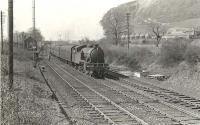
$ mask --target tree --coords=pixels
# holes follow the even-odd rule
[[[159,47],[159,45],[163,35],[164,35],[164,30],[163,32],[160,26],[161,25],[156,25],[152,27],[152,30],[155,35],[156,39],[156,47]]]
[[[18,47],[21,43],[22,46],[24,41],[29,35],[27,33],[23,32],[15,31],[13,35],[13,40],[17,45]]]
[[[112,9],[105,14],[103,18],[100,22],[103,28],[105,36],[110,39],[113,40],[114,40],[115,44],[118,45],[120,41],[121,36],[124,32],[125,34],[126,28],[125,23],[126,19],[125,16],[127,15],[118,9],[116,8],[114,8]]]
[[[87,37],[85,37],[78,41],[79,43],[79,44],[83,45],[84,44],[91,44],[96,42],[92,40],[91,40]]]
[[[40,29],[39,31],[39,29],[35,29],[35,40],[38,42],[40,42],[44,40],[43,34],[42,36]],[[31,28],[28,30],[28,34],[32,37],[34,38],[33,28]]]

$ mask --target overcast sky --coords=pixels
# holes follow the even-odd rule
[[[134,0],[36,0],[36,27],[41,30],[46,39],[53,39],[51,40],[62,39],[80,39],[84,37],[88,37],[91,39],[100,39],[103,35],[103,31],[101,26],[99,22],[104,14],[111,8],[119,5],[120,4],[128,2]],[[22,31],[27,31],[32,25],[32,0],[14,0],[14,26],[15,30]],[[0,0],[0,9],[7,13],[7,0]],[[5,23],[5,27],[6,25],[8,23]]]

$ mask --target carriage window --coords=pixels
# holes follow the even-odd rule
[[[81,55],[81,60],[82,60],[86,59],[84,57],[84,52],[82,50]]]
[[[75,49],[72,50],[74,54],[76,51]]]

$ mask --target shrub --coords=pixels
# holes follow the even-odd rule
[[[28,61],[32,60],[33,56],[33,52],[31,51],[26,50],[24,49],[18,48],[14,48],[14,58],[19,61]]]
[[[123,65],[128,67],[132,69],[133,70],[139,70],[141,68],[140,64],[148,62],[149,58],[153,58],[152,57],[154,54],[147,48],[137,46],[131,47],[130,46],[129,53],[126,47],[112,46],[108,46],[110,47],[103,47],[105,55],[106,61],[108,63],[112,63],[114,62],[120,65]]]
[[[174,40],[169,40],[163,43],[161,49],[160,54],[159,61],[161,64],[161,65],[169,67],[167,66],[174,66],[175,64],[179,64],[180,62],[184,60],[184,56],[187,46],[189,42],[185,40],[181,39],[176,39]]]
[[[184,55],[185,59],[185,60],[188,64],[192,65],[196,65],[198,62],[200,58],[200,47],[192,45],[189,45],[185,53],[185,57]]]

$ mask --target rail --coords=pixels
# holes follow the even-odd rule
[[[55,92],[51,86],[50,85],[48,81],[45,77],[44,73],[42,72],[44,71],[42,67],[39,65],[39,69],[42,76],[46,84],[52,93],[53,96],[58,104],[60,109],[65,117],[69,122],[70,125],[75,125],[76,121],[72,120],[71,118],[67,113],[64,108],[59,102],[59,100]]]
[[[94,89],[87,85],[83,82],[68,72],[64,70],[64,69],[59,66],[55,66],[60,70],[58,71],[61,71],[66,74],[75,80],[80,84],[85,87],[89,90],[93,92],[94,93],[99,96],[107,102],[107,103],[112,105],[121,111],[125,113],[132,118],[132,119],[138,121],[136,122],[140,122],[137,124],[148,125],[148,124],[141,119],[131,113],[114,102],[109,99],[98,92],[94,90]],[[81,91],[83,91],[82,89],[79,91],[76,86],[76,89],[71,82],[70,84],[68,81],[67,82],[65,78],[63,78],[61,74],[59,74],[49,63],[49,65],[60,78],[64,81],[75,91],[84,98],[84,100],[87,100],[87,98],[83,96],[80,92]],[[91,104],[94,108],[98,110],[106,119],[108,119],[109,122],[113,124],[119,124],[114,122],[116,121],[112,121],[112,119],[111,119],[94,105],[92,104]],[[88,91],[86,90],[84,90],[84,94],[85,93]],[[79,86],[78,88],[80,88]],[[82,88],[84,87],[80,87]]]

